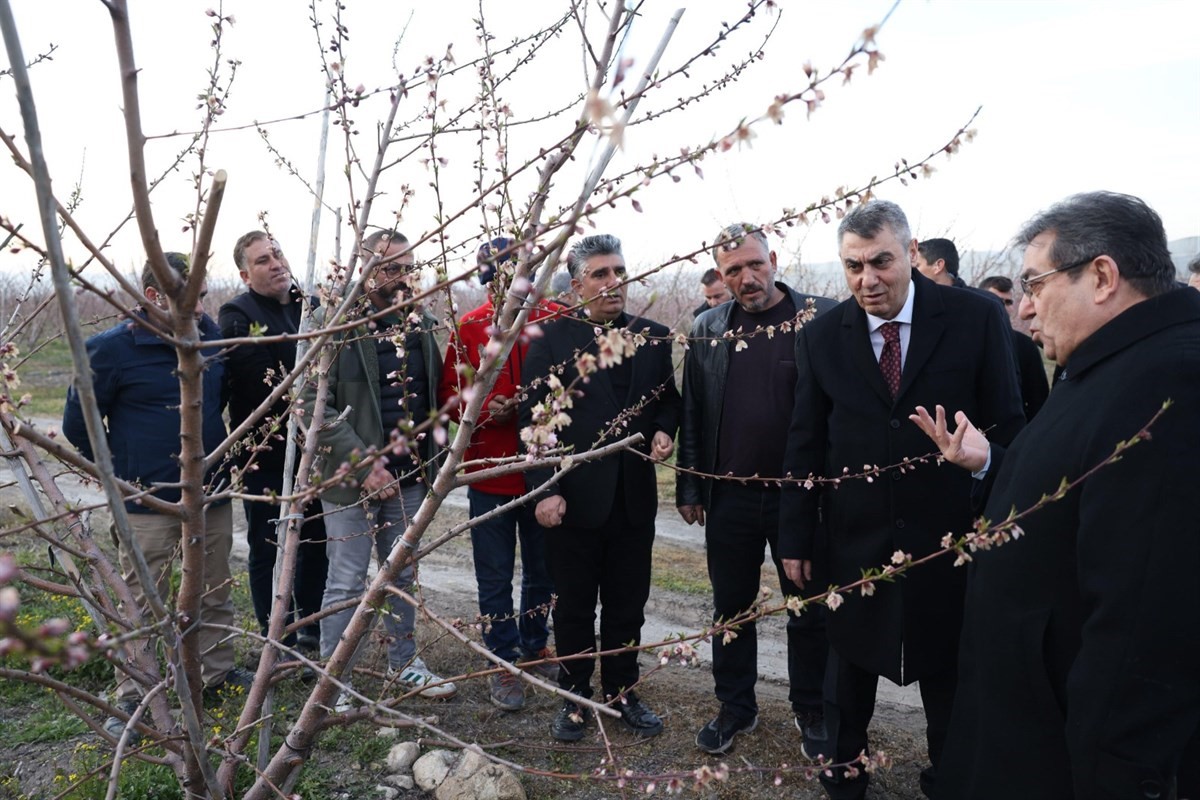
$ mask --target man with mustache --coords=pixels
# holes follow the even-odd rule
[[[782,475],[783,450],[794,399],[796,376],[794,354],[795,331],[817,314],[837,305],[831,299],[801,294],[776,280],[777,258],[761,228],[740,222],[722,229],[711,248],[719,279],[735,301],[702,313],[694,324],[683,375],[683,411],[679,444],[676,503],[683,520],[704,526],[715,621],[729,620],[750,610],[758,596],[764,549],[769,547],[784,595],[798,595],[800,590],[785,576],[777,554],[779,486],[765,480],[742,483],[706,477],[714,475],[778,480]],[[756,626],[753,620],[739,625],[733,636],[714,635],[712,645],[712,669],[720,713],[696,734],[699,749],[714,754],[728,752],[736,735],[755,729],[758,711],[754,688],[758,676]],[[825,740],[821,694],[827,650],[822,609],[816,608],[802,615],[789,615],[787,627],[790,699],[797,729],[809,740]]]
[[[400,232],[384,229],[370,234],[363,242],[363,268],[370,271],[366,283],[366,299],[357,312],[359,316],[378,315],[374,321],[343,333],[329,371],[324,417],[317,443],[324,455],[322,479],[333,482],[320,494],[326,522],[329,569],[322,602],[325,608],[359,597],[366,587],[372,548],[381,562],[387,558],[425,498],[438,467],[438,446],[430,432],[410,433],[436,410],[435,392],[443,362],[433,333],[437,320],[411,301],[418,273],[411,245]],[[414,639],[415,609],[398,597],[390,596],[383,621],[389,637],[387,676],[403,689],[431,699],[447,699],[456,693],[456,686],[432,673],[418,654]],[[355,610],[352,606],[321,619],[321,657],[332,656]],[[396,587],[407,590],[416,576],[411,561],[397,575]],[[352,706],[351,697],[343,692],[336,703],[339,712]],[[305,410],[311,410],[316,390],[305,392]]]
[[[581,238],[568,250],[567,261],[574,291],[583,306],[583,313],[547,321],[529,349],[520,381],[529,388],[520,408],[520,426],[528,443],[536,413],[550,397],[550,374],[567,367],[561,383],[569,384],[578,364],[592,357],[605,364],[574,387],[568,423],[554,434],[560,444],[579,454],[638,432],[644,437],[636,452],[621,451],[579,465],[536,499],[535,519],[545,528],[546,557],[558,598],[553,613],[556,647],[561,658],[595,651],[597,600],[600,604],[600,646],[603,651],[621,650],[640,641],[645,605],[649,595],[657,499],[654,463],[672,455],[680,403],[674,380],[669,330],[663,324],[626,314],[626,268],[619,239],[609,234]],[[664,722],[640,699],[637,651],[626,651],[600,657],[600,682],[605,701],[614,704],[626,728],[641,737],[661,734]],[[562,742],[583,739],[590,711],[567,698],[551,726],[551,735]],[[576,695],[590,699],[594,657],[568,659],[561,663],[559,685]],[[552,466],[526,471],[526,489],[535,491],[554,475]],[[621,341],[619,357],[612,340]],[[626,343],[636,347],[630,355]]]

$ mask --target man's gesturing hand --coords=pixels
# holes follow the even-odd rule
[[[917,406],[915,414],[909,415],[909,419],[931,438],[946,460],[971,472],[977,472],[983,468],[987,462],[989,447],[988,440],[970,421],[963,411],[956,412],[955,419],[958,428],[952,435],[948,431],[946,413],[943,406],[936,404],[933,418],[923,406]]]

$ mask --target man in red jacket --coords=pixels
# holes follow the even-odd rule
[[[536,522],[532,503],[508,510],[474,526],[471,534],[481,616],[485,616],[484,643],[495,654],[509,662],[539,660],[554,656],[547,646],[549,610],[553,585],[544,559],[544,529]],[[516,244],[508,238],[497,238],[479,248],[477,257],[479,281],[490,289],[486,302],[462,317],[457,334],[450,339],[438,391],[438,402],[444,406],[470,385],[488,344],[516,262]],[[487,460],[509,458],[521,452],[517,415],[520,374],[530,338],[522,331],[485,401],[465,458],[476,463],[468,472],[489,468]],[[524,477],[520,472],[479,480],[468,488],[469,510],[473,520],[525,494]],[[521,682],[510,673],[502,672],[490,676],[490,701],[500,709],[513,712],[523,707],[524,695]],[[518,534],[522,561],[520,615],[514,614],[512,584]],[[564,307],[541,300],[528,316],[531,323],[552,316]],[[557,680],[558,666],[542,662],[529,670],[552,683]],[[450,406],[450,416],[457,420],[463,403]],[[494,280],[506,266],[510,273]]]

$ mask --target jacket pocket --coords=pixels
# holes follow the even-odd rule
[[[1097,754],[1093,771],[1088,764],[1073,764],[1077,797],[1098,800],[1125,798],[1144,798],[1148,800],[1167,800],[1176,796],[1174,783],[1165,779],[1159,770],[1151,766],[1126,760],[1101,750]]]

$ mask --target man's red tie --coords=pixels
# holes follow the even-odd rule
[[[895,399],[899,389],[901,373],[901,357],[900,328],[901,322],[885,322],[880,329],[884,339],[884,343],[879,362],[881,371],[890,391],[892,398]]]

